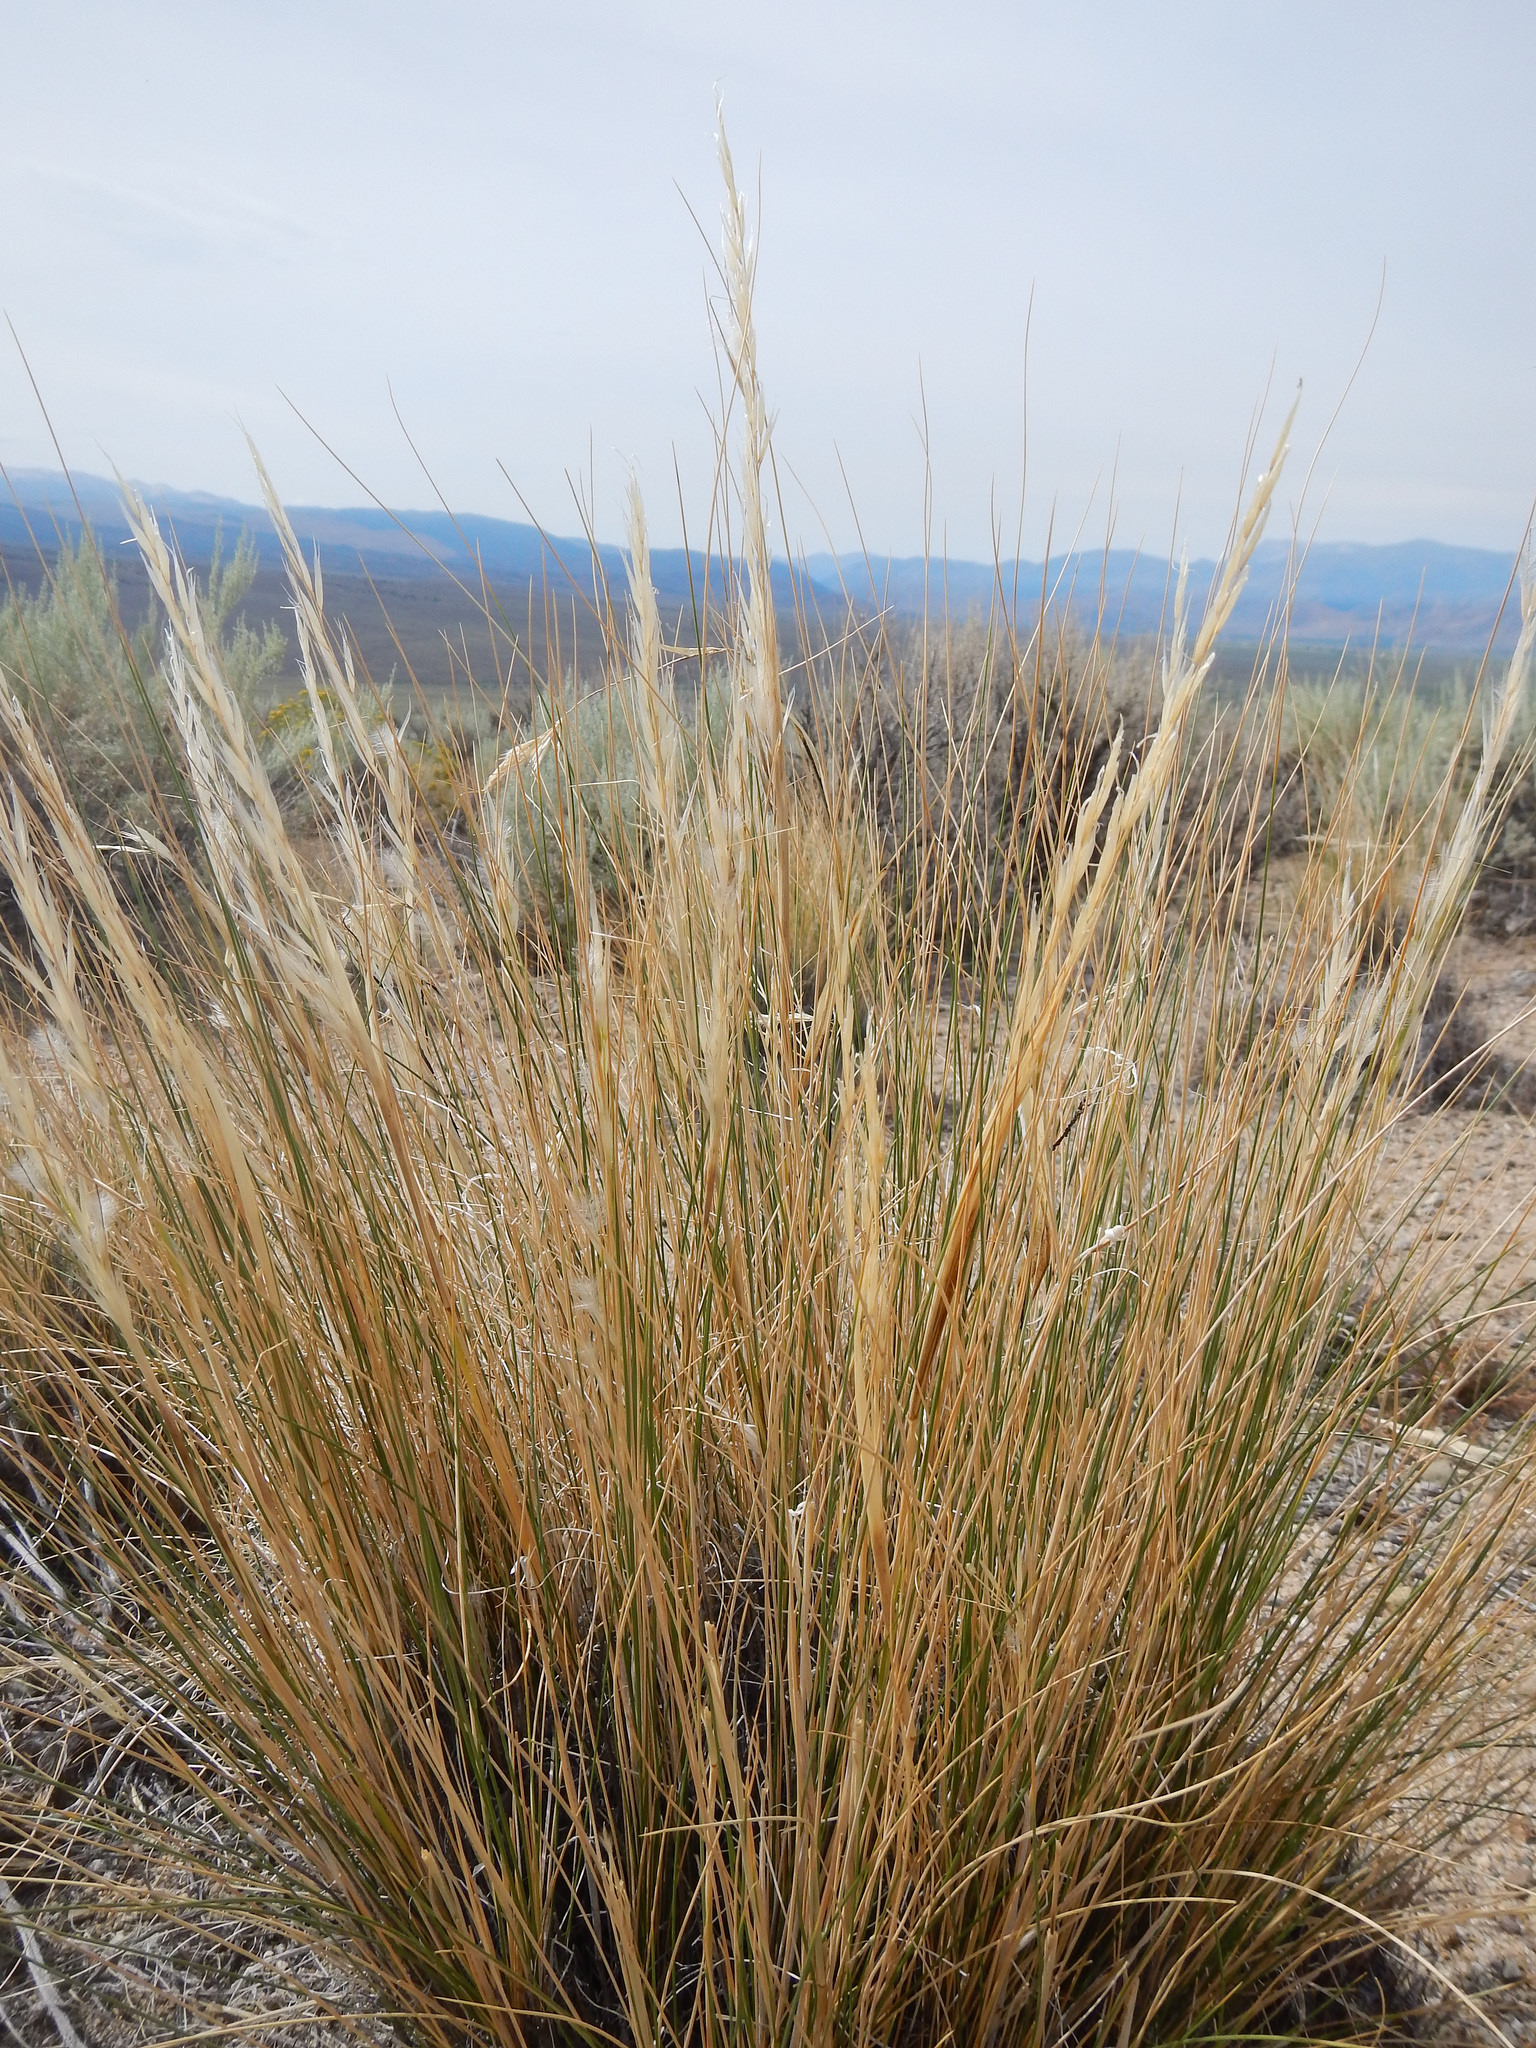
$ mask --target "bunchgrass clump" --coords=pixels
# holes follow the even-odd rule
[[[750,328],[751,252],[726,158],[730,368],[745,420],[742,574],[730,612],[721,743],[685,746],[635,512],[632,631],[609,651],[623,801],[583,784],[595,709],[552,702],[485,800],[472,857],[431,831],[402,741],[364,702],[280,507],[331,845],[323,883],[293,841],[198,595],[141,505],[134,518],[168,631],[164,662],[198,838],[181,871],[201,979],[172,989],[145,954],[33,721],[9,705],[0,856],[28,925],[38,1032],[6,1036],[0,1240],[9,1755],[0,1867],[17,1911],[61,1941],[153,1912],[295,1939],[364,1973],[376,2004],[425,2042],[1130,2043],[1284,2032],[1325,1977],[1341,2029],[1391,1943],[1433,1773],[1473,1734],[1463,1671],[1495,1598],[1487,1563],[1520,1499],[1510,1464],[1489,1460],[1459,1509],[1389,1556],[1372,1539],[1385,1503],[1410,1515],[1422,1460],[1399,1377],[1414,1330],[1362,1284],[1356,1228],[1433,980],[1476,869],[1536,627],[1532,610],[1468,795],[1387,950],[1371,942],[1339,847],[1322,847],[1282,904],[1250,876],[1265,806],[1191,805],[1198,693],[1275,490],[1276,450],[1197,631],[1172,636],[1153,730],[1131,760],[1113,737],[1075,805],[1008,823],[1012,885],[962,937],[945,901],[899,891],[852,759],[800,761],[787,722],[759,491],[768,447]],[[1371,1514],[1313,1511],[1371,1444]],[[533,846],[558,942],[528,944]]]

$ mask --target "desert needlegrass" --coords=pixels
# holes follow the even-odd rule
[[[434,834],[397,731],[372,713],[278,502],[333,854],[324,883],[293,841],[199,592],[140,504],[133,517],[167,627],[164,661],[200,845],[179,871],[201,964],[191,995],[146,957],[32,720],[8,703],[0,856],[26,920],[36,1031],[3,1041],[6,1176],[0,1249],[12,1744],[0,1872],[14,1893],[185,1915],[187,1872],[225,1915],[347,1958],[421,2041],[1130,2043],[1283,2031],[1395,1904],[1424,1827],[1414,1797],[1469,1723],[1465,1662],[1494,1600],[1486,1565],[1519,1500],[1512,1467],[1490,1460],[1462,1508],[1383,1557],[1371,1517],[1317,1508],[1362,1441],[1375,1445],[1373,1512],[1413,1515],[1419,1441],[1393,1435],[1408,1331],[1362,1284],[1354,1226],[1400,1100],[1404,1052],[1478,861],[1536,627],[1528,620],[1468,796],[1386,956],[1366,942],[1346,860],[1316,861],[1282,914],[1247,877],[1265,817],[1190,807],[1192,710],[1266,516],[1285,446],[1257,482],[1211,605],[1170,643],[1156,729],[1131,760],[1112,754],[978,950],[880,892],[882,854],[851,759],[800,763],[785,706],[762,503],[771,451],[751,332],[751,240],[727,158],[727,351],[745,428],[726,726],[718,744],[689,741],[672,686],[634,501],[630,617],[604,699],[632,773],[621,821],[582,793],[582,708],[557,700],[487,796],[472,855]],[[553,948],[529,933],[529,851],[506,818],[535,812],[568,931]],[[49,1745],[59,1697],[86,1701],[100,1734],[83,1777]],[[133,1763],[169,1789],[146,1804]]]

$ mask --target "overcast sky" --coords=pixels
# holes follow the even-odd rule
[[[924,402],[934,544],[962,557],[989,553],[994,521],[1013,551],[1028,425],[1023,551],[1039,554],[1047,528],[1102,544],[1112,502],[1117,542],[1210,550],[1225,532],[1256,407],[1268,433],[1305,380],[1289,503],[1364,351],[1303,507],[1332,539],[1437,538],[1513,550],[1536,492],[1536,8],[1528,0],[1044,5],[996,0],[665,0],[653,5],[561,0],[260,0],[260,4],[0,0],[5,96],[0,292],[71,465],[252,498],[248,428],[289,500],[339,505],[362,495],[317,435],[393,506],[431,502],[394,408],[455,507],[525,517],[499,463],[551,531],[573,529],[572,482],[592,496],[601,535],[621,536],[626,471],[637,465],[658,540],[697,524],[709,500],[716,379],[707,296],[720,219],[713,94],[720,88],[740,179],[761,206],[758,326],[791,542],[919,552],[925,523]],[[47,432],[11,337],[0,332],[0,461],[53,467]]]

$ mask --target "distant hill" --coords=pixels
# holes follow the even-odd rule
[[[298,505],[285,508],[295,531],[306,547],[320,546],[325,560],[350,573],[363,568],[388,578],[440,576],[445,566],[465,580],[474,578],[476,562],[494,585],[545,585],[590,596],[593,586],[593,550],[584,538],[545,536],[531,524],[475,515],[451,516],[439,510],[409,510],[395,515],[373,507],[328,508]],[[0,547],[12,554],[34,537],[46,546],[79,535],[82,513],[102,542],[112,545],[130,538],[117,485],[101,477],[13,470],[10,494],[0,490]],[[228,545],[243,529],[251,532],[264,565],[281,567],[280,545],[264,508],[211,495],[143,485],[138,486],[189,562],[207,561],[220,528]],[[662,596],[683,600],[703,584],[703,555],[657,549],[652,556],[653,579]],[[615,594],[626,588],[625,553],[619,546],[600,545],[596,554]],[[782,600],[790,599],[789,577],[781,569],[776,576]]]
[[[1512,643],[1518,623],[1518,598],[1509,597],[1512,556],[1418,540],[1381,546],[1337,542],[1313,546],[1302,564],[1290,613],[1291,640],[1318,647],[1405,643],[1447,654],[1480,654],[1499,623],[1499,644]],[[1053,557],[1049,565],[1025,562],[1001,568],[969,562],[928,563],[918,557],[840,564],[855,604],[884,603],[901,612],[921,611],[926,586],[933,608],[961,614],[985,611],[1000,596],[1033,612],[1043,596],[1092,618],[1102,602],[1106,622],[1125,634],[1153,633],[1171,621],[1175,577],[1167,562],[1125,550]],[[1231,640],[1249,642],[1262,638],[1277,615],[1292,556],[1285,542],[1261,542],[1226,634]],[[1202,558],[1189,564],[1190,609],[1196,618],[1218,571],[1216,562]],[[810,574],[821,586],[837,583],[839,558],[819,553],[806,562]]]
[[[532,524],[441,512],[295,506],[288,513],[304,545],[321,548],[329,597],[347,618],[374,673],[423,663],[422,681],[444,680],[443,640],[488,638],[472,597],[456,592],[445,568],[478,593],[482,573],[507,618],[539,620],[552,604],[580,638],[594,580],[593,551],[583,538],[543,536]],[[1484,650],[1504,607],[1499,644],[1513,639],[1519,605],[1507,599],[1512,563],[1506,554],[1420,540],[1380,546],[1333,542],[1312,547],[1302,567],[1290,615],[1291,640],[1319,648],[1405,643],[1444,656],[1472,656]],[[925,600],[956,615],[983,613],[1000,597],[1032,614],[1043,596],[1091,618],[1102,602],[1107,623],[1124,636],[1152,633],[1171,619],[1172,577],[1166,562],[1116,549],[1004,566],[895,557],[869,564],[857,557],[815,553],[801,565],[800,594],[826,616],[840,616],[845,598],[859,610],[919,614]],[[0,490],[0,552],[12,574],[32,581],[38,552],[78,536],[82,513],[119,565],[126,595],[133,593],[136,566],[116,485],[100,477],[20,470]],[[274,616],[282,604],[279,545],[263,508],[214,496],[149,486],[144,493],[191,563],[206,564],[220,527],[229,543],[243,529],[255,538],[263,572],[249,608]],[[1233,643],[1259,640],[1276,615],[1291,558],[1284,542],[1262,543],[1226,637]],[[705,560],[698,552],[656,550],[651,569],[665,613],[689,615],[705,581]],[[602,544],[596,559],[616,599],[626,588],[624,551]],[[1197,615],[1217,571],[1203,559],[1190,564],[1191,609]],[[783,564],[775,565],[775,601],[787,611],[794,598]]]

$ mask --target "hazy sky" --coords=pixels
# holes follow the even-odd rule
[[[707,507],[717,386],[707,298],[719,220],[713,93],[722,91],[739,175],[761,206],[758,330],[791,540],[918,552],[925,527],[924,394],[935,541],[959,556],[989,553],[994,517],[1013,549],[1028,411],[1024,552],[1038,554],[1048,525],[1101,544],[1113,493],[1117,541],[1210,549],[1226,531],[1254,409],[1267,398],[1265,436],[1305,380],[1290,503],[1378,316],[1379,323],[1305,501],[1329,539],[1436,538],[1513,549],[1536,491],[1536,7],[1528,0],[1047,5],[889,0],[665,0],[660,4],[200,0],[200,5],[0,0],[5,97],[0,291],[70,464],[251,498],[247,427],[290,500],[345,504],[361,495],[316,434],[393,505],[431,502],[393,406],[456,507],[524,517],[499,461],[547,528],[572,531],[574,477],[606,538],[621,535],[627,466],[638,465],[658,539],[679,537],[677,466],[691,526]],[[0,461],[50,467],[55,459],[16,348],[0,331]]]

